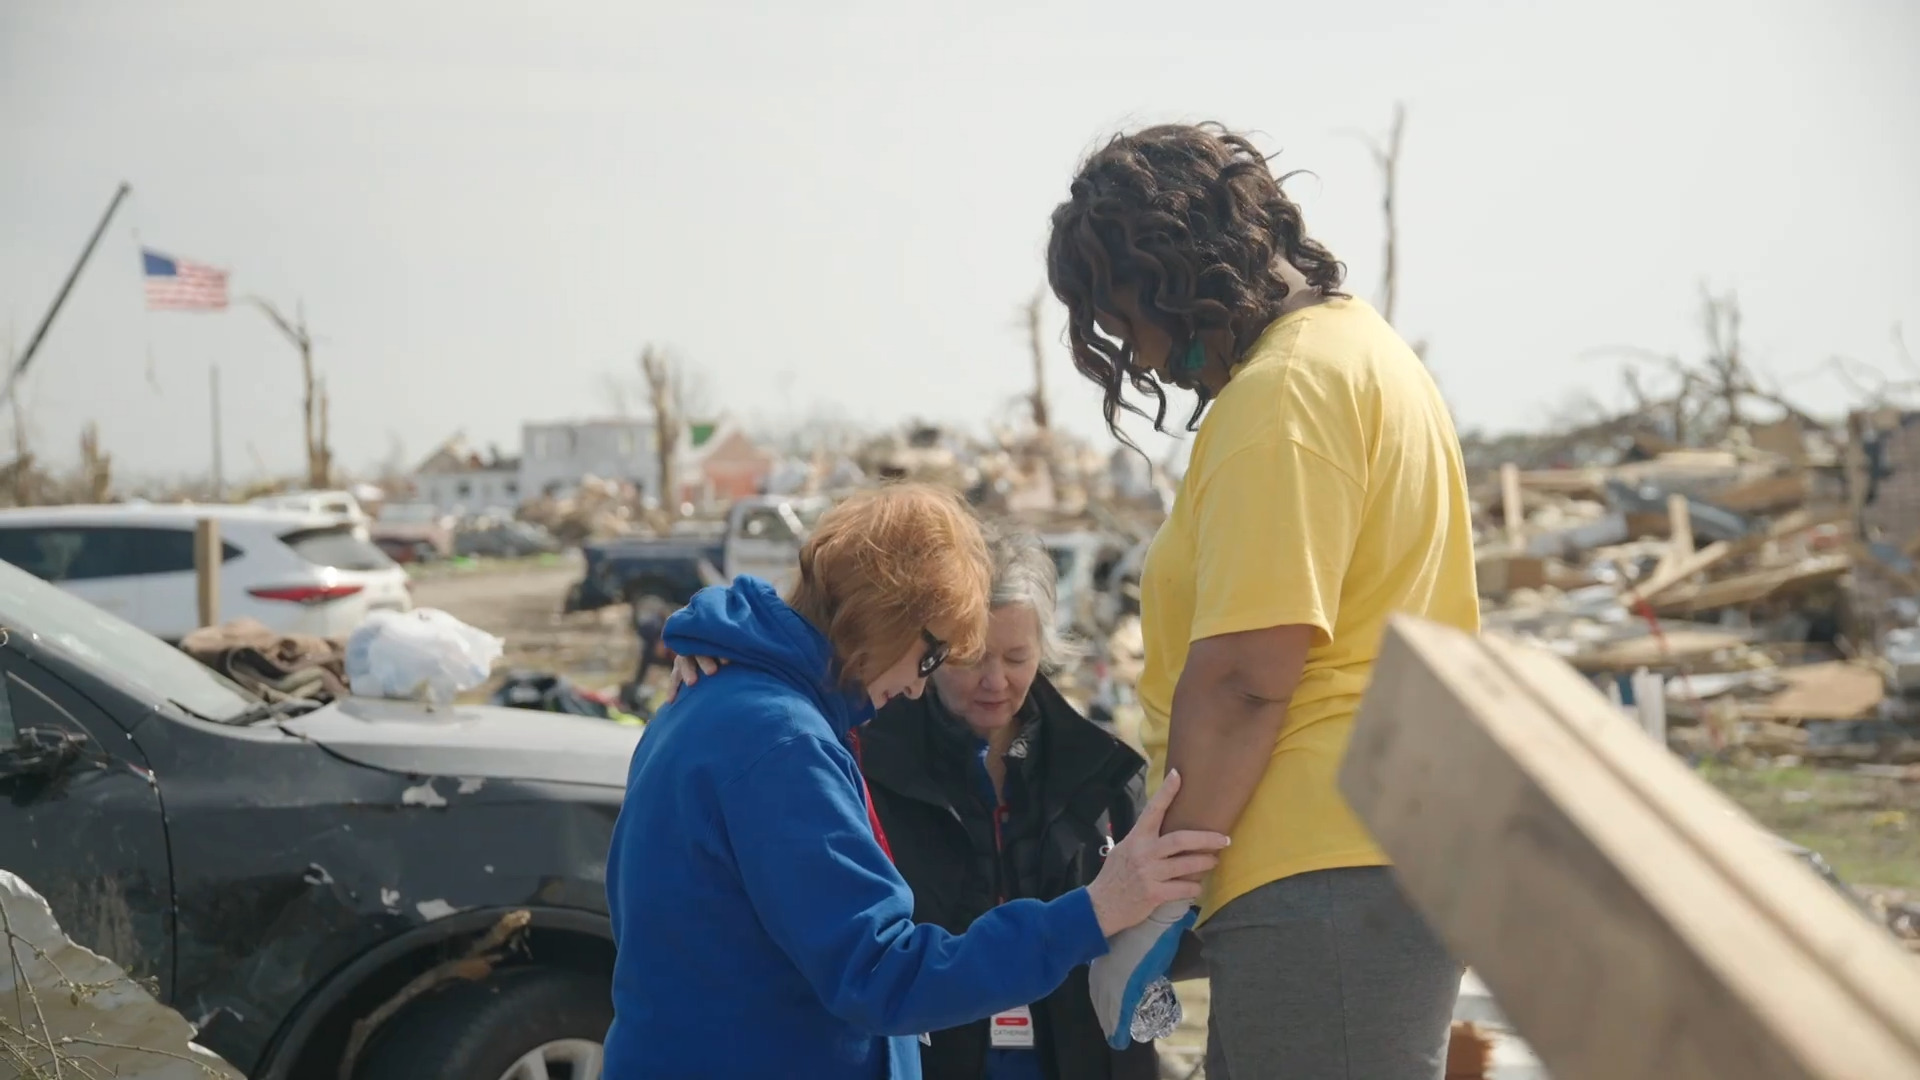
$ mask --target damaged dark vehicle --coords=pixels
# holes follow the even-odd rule
[[[137,628],[2,562],[0,569],[0,863],[43,893],[69,935],[157,986],[161,998],[201,1029],[197,1039],[257,1080],[520,1080],[598,1080],[601,1041],[610,1018],[611,937],[604,896],[604,861],[637,732],[602,721],[518,710],[363,700],[268,703]]]

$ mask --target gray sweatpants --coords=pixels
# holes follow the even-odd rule
[[[1206,1069],[1207,1080],[1442,1080],[1451,1019],[1462,971],[1406,899],[1387,868],[1352,868],[1305,873],[1263,886],[1229,903],[1199,929],[1212,989]]]

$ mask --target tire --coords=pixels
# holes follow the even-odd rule
[[[507,1080],[515,1064],[539,1048],[572,1040],[599,1048],[614,1017],[607,980],[560,968],[525,967],[504,969],[482,982],[457,982],[401,1011],[387,1023],[356,1073],[356,1080]],[[599,1054],[594,1051],[590,1068],[570,1071],[562,1064],[547,1073],[551,1080],[600,1080]],[[537,1070],[512,1076],[541,1076]]]

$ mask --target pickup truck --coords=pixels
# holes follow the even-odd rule
[[[756,497],[737,501],[729,512],[723,533],[707,538],[699,535],[617,539],[583,545],[585,568],[583,578],[570,589],[564,607],[565,612],[594,610],[614,604],[654,600],[678,609],[704,585],[725,583],[742,574],[760,577],[783,589],[797,569],[799,545],[832,501],[826,498]]]

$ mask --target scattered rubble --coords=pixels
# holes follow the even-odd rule
[[[1628,440],[1613,463],[1527,470],[1508,462],[1475,487],[1484,626],[1544,645],[1631,705],[1631,674],[1644,670],[1664,676],[1665,714],[1679,723],[1667,735],[1677,748],[1699,754],[1738,745],[1815,760],[1903,767],[1920,764],[1920,572],[1920,438],[1907,440],[1908,421],[1858,413],[1843,432],[1807,428],[1796,420],[1730,429],[1714,447],[1647,450],[1643,439]]]

